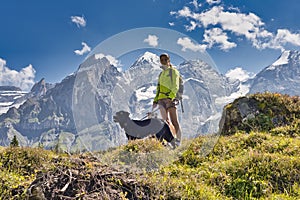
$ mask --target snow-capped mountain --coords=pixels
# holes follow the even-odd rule
[[[157,83],[158,76],[161,71],[161,65],[159,60],[159,56],[153,53],[149,52],[146,52],[138,58],[128,70],[124,72],[124,78],[128,83],[134,90],[138,88],[143,86],[144,84],[151,83]]]
[[[186,81],[191,80],[197,80],[201,82],[203,86],[207,88],[211,94],[212,97],[215,98],[218,96],[224,96],[230,94],[232,89],[230,87],[227,83],[227,79],[215,69],[211,66],[204,62],[200,60],[193,60],[191,61],[186,61],[179,65],[178,68],[179,71]]]
[[[196,134],[205,133],[209,131],[215,131],[218,123],[217,119],[212,117],[216,115],[223,108],[215,106],[215,98],[222,96],[226,96],[232,90],[231,85],[227,84],[226,85],[227,79],[220,74],[213,68],[203,61],[197,60],[191,60],[174,67],[178,69],[184,80],[184,97],[183,101],[184,113],[181,113],[181,106],[178,106],[178,108],[181,125],[186,137],[192,137]],[[130,99],[130,111],[134,117],[138,119],[142,118],[145,114],[151,110],[153,99],[155,95],[158,76],[162,70],[159,63],[159,57],[152,53],[147,52],[139,58],[137,60],[129,69],[125,77],[130,77],[130,81],[134,82],[135,91]]]
[[[21,90],[20,88],[12,86],[0,86],[0,115],[6,113],[10,108],[14,107],[19,108],[20,105],[25,102],[25,99],[23,97],[28,93],[26,92]]]
[[[9,109],[13,107],[18,108],[29,98],[36,98],[46,94],[47,90],[55,86],[52,84],[46,83],[44,78],[38,82],[33,85],[32,89],[28,92],[27,91],[23,91],[19,88],[14,86],[0,86],[0,115],[6,113]]]
[[[250,93],[262,92],[267,91],[271,92],[275,92],[292,95],[300,95],[300,52],[296,51],[284,51],[278,59],[271,65],[267,67],[257,74],[251,82]]]
[[[147,112],[151,111],[152,104],[155,93],[158,76],[162,70],[159,63],[159,57],[153,53],[147,52],[141,55],[127,71],[121,72],[115,67],[105,58],[99,58],[95,56],[91,56],[82,64],[77,72],[67,77],[60,83],[49,89],[45,92],[45,85],[43,80],[39,81],[39,85],[34,86],[34,91],[41,92],[34,98],[29,98],[17,109],[12,107],[7,113],[0,117],[0,141],[2,145],[8,145],[11,135],[17,135],[22,145],[36,145],[41,142],[45,148],[53,148],[58,142],[71,151],[77,151],[85,148],[93,150],[105,149],[126,141],[125,136],[116,123],[112,121],[114,113],[120,110],[127,110],[132,114],[131,117],[137,119],[144,117]],[[184,73],[185,91],[185,96],[183,101],[185,112],[179,115],[182,122],[182,127],[185,131],[185,137],[191,137],[199,131],[204,132],[211,130],[211,123],[208,119],[215,115],[217,109],[214,104],[215,94],[217,90],[214,86],[221,88],[222,77],[203,63],[190,61],[177,68]],[[212,84],[208,79],[205,73],[210,74],[211,78],[219,84]],[[203,81],[201,77],[207,78]]]
[[[54,148],[58,143],[65,150],[69,151],[94,150],[105,149],[110,147],[111,143],[120,143],[120,136],[116,142],[116,126],[112,122],[111,93],[121,75],[117,68],[111,65],[106,58],[98,58],[94,56],[84,61],[78,71],[68,76],[60,82],[48,88],[43,79],[33,87],[26,100],[18,109],[13,107],[8,110],[8,112],[0,116],[0,145],[9,145],[11,138],[16,135],[22,146],[34,146],[41,144],[48,149]],[[72,106],[76,106],[76,113],[80,113],[85,116],[76,121],[73,119],[78,115],[74,115],[74,110]],[[90,117],[92,113],[86,108],[91,106],[95,109],[96,120]],[[84,129],[86,126],[93,127],[87,131]],[[78,102],[84,102],[84,105],[77,106]]]
[[[146,51],[143,55],[138,58],[131,67],[132,68],[141,67],[150,65],[155,68],[160,68],[160,61],[159,56],[156,55],[156,54]]]
[[[117,111],[124,110],[129,111],[133,119],[141,119],[151,110],[153,99],[155,95],[158,76],[161,71],[159,57],[151,52],[147,52],[142,55],[125,71],[119,71],[106,57],[92,56],[85,60],[76,72],[68,76],[61,82],[48,86],[43,79],[37,83],[27,95],[15,88],[2,88],[0,95],[0,106],[4,107],[9,110],[0,116],[0,145],[9,145],[11,138],[16,135],[22,146],[42,144],[46,148],[53,148],[58,144],[68,151],[95,150],[105,149],[126,142],[125,135],[117,124],[113,122],[113,116]],[[185,61],[176,67],[184,78],[184,95],[183,101],[184,113],[181,112],[181,106],[178,106],[179,119],[183,130],[184,137],[192,137],[198,134],[216,132],[223,106],[237,97],[245,94],[248,90],[262,92],[273,89],[279,92],[291,93],[299,95],[300,53],[293,51],[286,51],[276,62],[263,70],[252,79],[250,74],[246,79],[247,72],[237,68],[224,75],[221,74],[211,66],[199,60]],[[18,108],[11,104],[14,99],[19,100],[23,99]]]

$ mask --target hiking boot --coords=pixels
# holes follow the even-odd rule
[[[175,146],[175,148],[180,146],[181,142],[180,140],[176,138],[174,142]]]
[[[167,144],[173,149],[174,149],[179,146],[180,146],[180,140],[175,138],[170,142]]]
[[[175,139],[173,139],[173,140],[167,143],[168,147],[172,148],[170,149],[175,149],[176,147],[175,143]]]

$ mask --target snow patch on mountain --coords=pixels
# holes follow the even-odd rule
[[[155,96],[156,86],[154,85],[149,86],[151,87],[147,87],[145,86],[140,88],[136,90],[136,93],[137,101],[147,100],[149,99],[153,99]]]
[[[290,51],[284,51],[280,57],[271,65],[266,69],[269,70],[274,70],[276,67],[277,66],[288,64],[289,62]]]
[[[231,93],[229,96],[219,97],[216,98],[215,103],[218,105],[225,105],[232,102],[236,99],[240,97],[244,96],[249,93],[250,89],[251,86],[248,84],[240,84],[238,87],[238,91],[236,92]]]
[[[273,64],[274,66],[279,65],[281,65],[288,64],[289,60],[290,51],[284,51],[280,58],[274,63]]]
[[[24,100],[21,101],[19,100],[27,94],[27,92],[16,90],[17,91],[11,90],[0,90],[0,115],[6,113],[10,108],[14,107],[19,108],[19,106],[23,104],[26,101]]]
[[[205,84],[203,80],[201,80],[194,78],[186,78],[188,79],[184,80],[184,82],[195,81],[202,84]]]
[[[0,106],[9,106],[13,104],[15,102],[0,102]]]
[[[222,114],[222,113],[219,112],[209,117],[205,122],[205,123],[211,121],[217,120],[221,118]]]
[[[141,62],[142,60],[146,60],[151,61],[151,62],[159,65],[160,63],[159,56],[156,55],[156,54],[146,51],[143,55],[143,56],[138,59],[137,62]]]
[[[274,92],[292,95],[299,95],[299,91],[300,69],[300,52],[298,51],[288,50],[290,51],[284,51],[279,57],[276,62],[269,66],[264,69],[256,75],[251,84],[250,93],[265,92],[263,91]]]
[[[225,75],[225,76],[228,80],[230,84],[233,84],[237,86],[236,89],[237,87],[236,91],[232,92],[231,94],[227,96],[217,97],[215,100],[216,105],[223,106],[226,104],[230,103],[234,100],[249,93],[251,85],[246,82],[254,77],[255,77],[254,73],[249,72],[245,70],[240,67],[236,67],[236,68],[229,70]]]

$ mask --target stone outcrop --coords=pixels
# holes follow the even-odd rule
[[[251,131],[269,131],[277,127],[280,127],[290,125],[299,121],[300,117],[300,98],[297,96],[293,96],[283,95],[276,93],[263,93],[261,94],[256,94],[243,97],[237,99],[233,102],[224,107],[221,119],[219,125],[219,130],[221,135],[230,135],[240,131],[248,133]]]

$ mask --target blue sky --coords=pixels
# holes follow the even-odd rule
[[[189,1],[173,0],[123,0],[107,1],[93,0],[83,1],[65,0],[61,1],[55,0],[29,0],[25,1],[11,0],[5,0],[1,2],[0,23],[1,27],[0,36],[0,85],[10,85],[14,84],[27,90],[32,84],[42,78],[49,82],[59,82],[67,75],[74,72],[92,49],[96,47],[101,42],[114,35],[127,30],[144,27],[159,27],[174,30],[182,33],[193,39],[194,43],[188,40],[181,40],[182,47],[186,45],[186,49],[194,52],[206,50],[217,65],[218,69],[223,73],[235,67],[241,67],[248,71],[256,73],[263,68],[273,63],[284,49],[292,49],[299,50],[300,44],[300,5],[298,0],[193,0]],[[155,34],[148,33],[151,37],[147,41],[151,47],[155,48]]]

